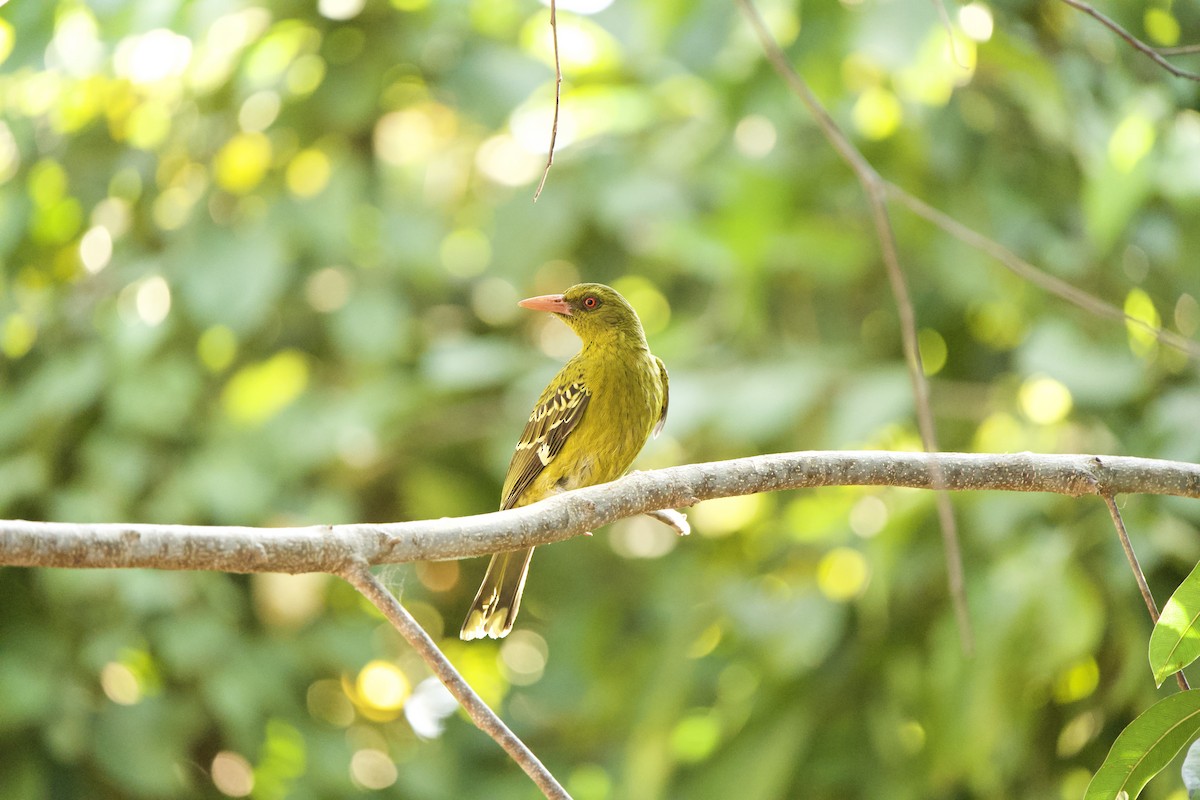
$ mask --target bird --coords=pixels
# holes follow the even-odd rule
[[[581,348],[546,386],[533,409],[511,459],[501,493],[501,510],[525,506],[560,492],[611,481],[625,473],[651,435],[657,436],[666,421],[669,396],[668,372],[661,359],[651,353],[640,320],[632,306],[614,288],[598,283],[583,283],[568,288],[564,293],[533,297],[518,302],[521,308],[549,312],[568,325],[582,341]],[[460,639],[503,638],[511,631],[520,606],[533,548],[494,553],[460,632]]]

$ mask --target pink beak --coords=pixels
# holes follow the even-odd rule
[[[562,294],[538,296],[522,300],[517,305],[528,309],[548,312],[571,316],[573,312]]]

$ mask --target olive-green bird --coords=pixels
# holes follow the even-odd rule
[[[603,284],[587,283],[571,287],[564,294],[540,296],[520,301],[521,307],[554,313],[582,339],[582,348],[549,383],[533,410],[511,460],[503,487],[501,510],[528,505],[556,493],[614,480],[626,471],[651,434],[657,435],[665,421],[668,404],[668,374],[662,360],[651,354],[637,313],[619,293]],[[533,549],[494,554],[459,635],[463,640],[507,636],[516,619]]]

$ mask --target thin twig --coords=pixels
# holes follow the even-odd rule
[[[449,661],[425,631],[394,596],[382,585],[365,564],[357,564],[343,570],[340,574],[378,609],[417,652],[470,717],[476,726],[495,740],[530,777],[546,797],[552,800],[570,800],[570,796],[545,766],[478,695]]]
[[[937,12],[940,21],[944,28],[947,35],[949,52],[952,60],[956,66],[964,70],[970,69],[967,66],[959,57],[956,38],[955,38],[953,25],[946,8],[944,0],[931,0]]]
[[[1181,46],[1157,48],[1157,52],[1161,55],[1165,56],[1190,55],[1200,53],[1200,44],[1193,44]]]
[[[549,0],[550,14],[550,24],[552,33],[555,73],[554,112],[547,160],[542,176],[534,195],[533,202],[537,201],[541,194],[553,163],[559,118],[562,77],[560,62],[556,20],[556,0]]]
[[[1146,605],[1153,624],[1157,624],[1159,619],[1159,612],[1144,574],[1133,548],[1121,515],[1113,494],[1101,490],[1100,492],[1108,508],[1116,529],[1123,550],[1133,573],[1140,592]],[[1176,678],[1181,690],[1186,691],[1190,688],[1186,678],[1182,671],[1177,671]]]
[[[1108,28],[1134,48],[1142,53],[1168,72],[1177,77],[1200,82],[1200,73],[1191,72],[1177,67],[1167,60],[1156,50],[1135,37],[1113,20],[1082,0],[1061,0],[1066,4],[1092,17]]]
[[[1160,341],[1194,357],[1200,358],[1200,344],[1170,331],[1152,326],[1140,319],[1128,315],[1121,309],[1041,270],[998,243],[931,206],[894,184],[887,183],[888,194],[907,206],[910,210],[966,244],[993,257],[1013,273],[1052,294],[1096,316],[1130,324],[1152,334]]]
[[[915,315],[898,255],[898,247],[886,204],[886,182],[843,133],[803,78],[788,60],[751,0],[737,1],[751,23],[771,64],[815,118],[825,137],[851,168],[862,186],[869,203],[889,282],[898,310],[902,342],[911,382],[919,431],[926,451],[932,453],[940,451],[929,396],[929,390],[919,350]],[[964,650],[969,654],[973,649],[973,638],[965,595],[962,559],[954,513],[947,494],[940,490],[935,496],[947,565],[947,581]],[[936,463],[932,469],[935,487],[942,484]]]

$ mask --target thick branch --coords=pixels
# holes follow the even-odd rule
[[[264,528],[108,523],[86,524],[55,522],[0,521],[0,565],[90,568],[143,568],[245,572],[327,572],[345,574],[359,563],[377,564],[460,558],[561,541],[623,518],[662,509],[689,506],[706,499],[788,489],[857,485],[933,488],[936,483],[945,489],[1050,492],[1070,495],[1140,493],[1200,498],[1200,465],[1130,457],[1077,455],[995,454],[811,451],[766,455],[635,473],[615,482],[568,492],[524,508],[467,517],[383,524],[324,525],[299,528]]]

